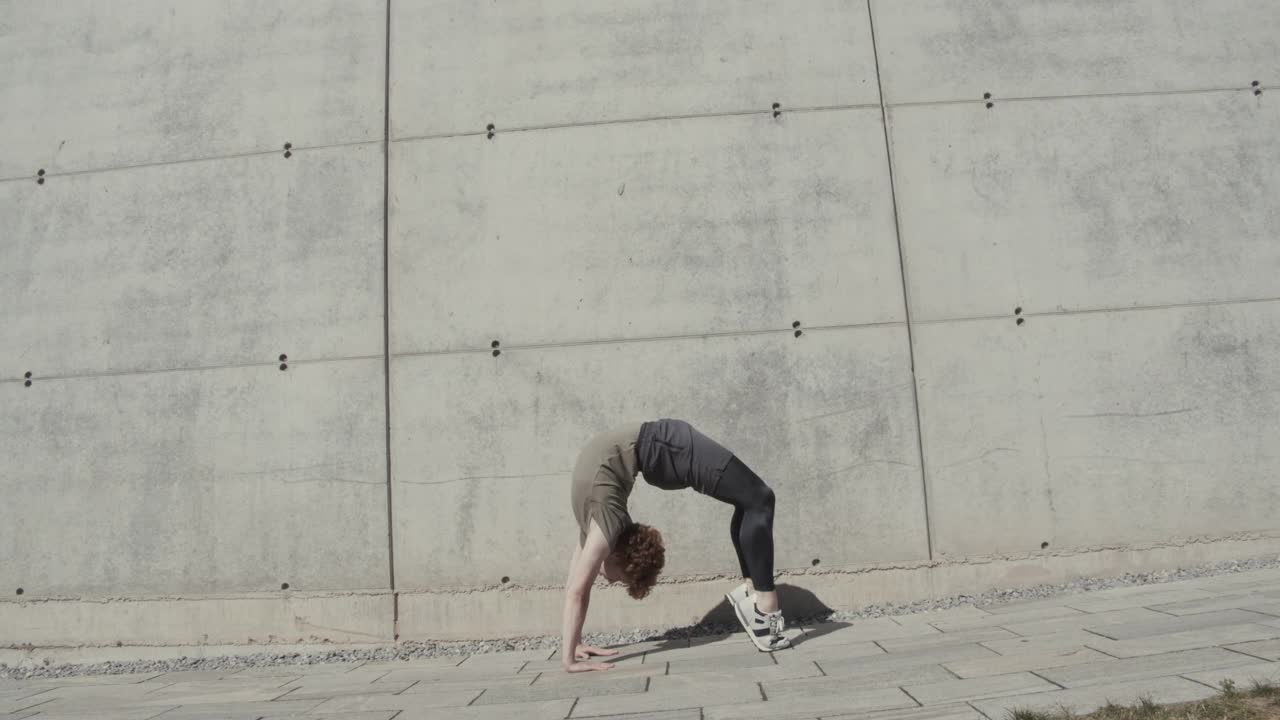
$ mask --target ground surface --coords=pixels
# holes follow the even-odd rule
[[[1001,720],[1013,709],[1093,711],[1109,702],[1126,703],[1145,697],[1164,704],[1209,699],[1225,679],[1244,689],[1256,681],[1280,683],[1280,570],[1274,569],[1155,585],[1121,588],[983,608],[972,607],[801,628],[794,648],[772,655],[757,653],[742,635],[650,642],[624,647],[613,671],[580,675],[566,675],[550,649],[402,662],[257,668],[243,670],[0,681],[0,718],[94,718],[98,720],[232,720],[266,718],[400,720],[435,718],[581,718],[601,716],[655,720],[734,718],[824,718],[864,716],[889,720]]]

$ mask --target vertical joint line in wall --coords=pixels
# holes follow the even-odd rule
[[[390,132],[390,81],[392,0],[387,0],[385,6],[384,115],[384,135],[383,258],[384,420],[386,459],[386,491],[389,588],[392,596],[392,640],[399,640],[398,623],[399,617],[398,594],[396,590],[392,485],[391,406],[390,366],[389,261],[389,194]]]
[[[928,492],[927,473],[923,445],[923,435],[914,358],[914,343],[910,303],[906,274],[899,209],[896,197],[896,185],[888,116],[883,87],[875,29],[872,0],[867,0],[866,4],[877,82],[877,87],[881,113],[895,233],[897,243],[908,345],[913,405],[917,429],[917,449],[920,460],[923,505],[928,559],[932,562],[934,554]]]

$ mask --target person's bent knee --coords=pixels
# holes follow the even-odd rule
[[[776,503],[776,496],[774,492],[771,488],[766,487],[762,493],[760,503],[761,507],[771,512],[774,510]]]

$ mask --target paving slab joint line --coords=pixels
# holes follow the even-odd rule
[[[1026,672],[1059,688],[1065,690],[1069,688],[1033,670],[1027,670]]]
[[[1170,676],[1175,677],[1195,683],[1212,689],[1221,692],[1222,688],[1219,686],[1212,685],[1206,682],[1201,681],[1185,675]],[[1230,670],[1229,666],[1228,668],[1223,668],[1223,670]]]
[[[918,706],[916,707],[924,707],[923,703],[910,694],[904,686],[899,686],[898,689],[902,692]]]
[[[1082,631],[1099,637],[1105,639],[1117,642],[1121,641],[1121,638],[1113,637],[1098,629],[1088,628],[1081,628]]]
[[[1269,658],[1251,654],[1231,647],[1223,646],[1217,646],[1221,649],[1247,657],[1266,662],[1275,662]]]

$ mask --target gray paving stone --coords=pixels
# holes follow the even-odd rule
[[[1096,634],[1076,629],[1028,637],[1020,637],[981,643],[983,647],[1002,655],[1029,655],[1071,649],[1088,645],[1092,642],[1108,640]]]
[[[1103,653],[1084,647],[1075,647],[1039,653],[1011,655],[960,661],[944,664],[947,669],[961,678],[970,678],[1038,670],[1046,668],[1071,666],[1112,659]]]
[[[172,709],[161,706],[149,707],[88,708],[78,708],[67,710],[42,710],[35,714],[25,716],[42,720],[149,720]]]
[[[55,698],[50,697],[46,698],[42,697],[29,697],[14,700],[0,701],[0,715],[5,715],[22,711],[37,707],[51,702]]]
[[[1242,608],[1250,604],[1269,601],[1266,595],[1248,593],[1250,594],[1236,594],[1217,596],[1199,600],[1153,605],[1151,609],[1167,614],[1179,616]]]
[[[274,679],[259,679],[230,682],[217,680],[211,681],[193,681],[176,683],[150,692],[135,702],[141,705],[169,704],[184,705],[211,703],[243,703],[266,702],[282,697],[289,693],[293,686],[280,684]],[[297,697],[292,700],[302,700],[307,698]]]
[[[301,676],[324,675],[335,675],[348,673],[363,667],[364,663],[333,663],[329,664],[301,665],[283,665],[244,669],[240,674],[244,676]]]
[[[151,682],[171,683],[197,681],[236,679],[244,669],[240,669],[200,671],[185,671],[165,673],[155,677]]]
[[[1002,640],[1016,637],[1014,633],[1002,628],[984,628],[980,629],[950,633],[941,633],[937,635],[885,640],[881,640],[877,643],[890,654],[900,652],[932,648],[940,648],[948,646],[981,643]]]
[[[615,714],[649,712],[758,702],[762,699],[757,683],[743,681],[707,683],[691,687],[651,688],[648,692],[581,698],[574,708],[573,717]]]
[[[528,674],[480,669],[465,670],[461,668],[448,669],[396,670],[385,674],[376,681],[376,685],[402,683],[451,683],[455,685],[485,683],[496,681],[530,684],[537,677],[536,673]]]
[[[1215,627],[1177,633],[1117,641],[1101,638],[1089,642],[1088,646],[1115,657],[1128,658],[1239,643],[1280,637],[1280,628],[1261,624],[1250,624]]]
[[[345,695],[396,694],[403,692],[414,685],[416,681],[374,681],[366,679],[348,679],[344,678],[326,679],[304,678],[281,688],[289,691],[285,699],[298,700],[314,698],[328,698]]]
[[[523,686],[560,685],[578,685],[596,682],[599,678],[594,674],[569,673],[560,668],[535,674],[536,679],[530,684],[522,674],[510,680],[526,680]],[[612,680],[635,677],[640,678],[652,677],[665,675],[667,670],[666,662],[651,664],[616,666],[606,672],[606,677]],[[483,685],[483,683],[471,682],[466,686]],[[511,682],[508,687],[520,687],[515,682]],[[413,688],[408,692],[414,692]]]
[[[469,705],[486,690],[476,689],[457,689],[431,692],[424,692],[411,695],[398,694],[348,695],[327,699],[310,709],[310,713],[341,713],[371,711],[402,710],[413,708],[460,707]]]
[[[1268,618],[1255,613],[1234,609],[1228,610],[1202,613],[1180,617],[1168,617],[1156,620],[1099,626],[1086,625],[1084,629],[1114,640],[1122,640],[1177,633],[1222,626],[1251,624]]]
[[[329,715],[261,715],[259,720],[340,720],[361,720],[392,720],[400,715],[398,710],[371,710],[364,712],[343,712],[341,716]],[[160,720],[158,716],[156,720]]]
[[[104,676],[94,676],[59,678],[47,678],[12,681],[4,686],[7,691],[22,691],[42,692],[59,689],[107,687],[141,687],[148,691],[163,687],[167,684],[153,681],[159,674],[153,673],[144,675]],[[103,682],[115,677],[116,682]]]
[[[834,644],[811,644],[802,640],[799,644],[794,645],[791,652],[776,653],[776,659],[780,665],[798,661],[807,661],[812,659],[868,657],[885,654],[885,650],[879,645],[873,642],[865,642]]]
[[[573,717],[596,715],[616,715],[625,712],[653,712],[661,710],[683,710],[690,707],[707,707],[715,705],[736,705],[761,701],[759,684],[734,679],[727,682],[708,682],[685,685],[673,684],[654,688],[651,684],[648,692],[581,698],[573,709]]]
[[[561,720],[568,716],[570,709],[574,707],[574,700],[555,700],[541,702],[483,706],[432,708],[424,708],[418,707],[407,709],[395,717],[399,720],[509,720],[516,717],[520,720]]]
[[[701,708],[689,708],[676,710],[639,713],[628,713],[620,715],[609,715],[607,720],[701,720]]]
[[[1229,649],[1238,652],[1247,654],[1258,658],[1270,661],[1275,661],[1280,660],[1280,639],[1272,639],[1231,645],[1225,646]]]
[[[905,638],[930,637],[943,634],[926,623],[902,625],[889,618],[875,618],[856,621],[851,624],[829,623],[820,624],[807,628],[801,643],[812,647],[856,643]]]
[[[1242,609],[1244,610],[1269,616],[1264,622],[1273,622],[1280,619],[1280,600],[1269,600],[1262,602],[1257,602],[1247,605]]]
[[[705,706],[703,712],[705,720],[747,720],[753,718],[766,718],[770,720],[789,720],[803,718],[814,718],[824,715],[917,707],[915,703],[898,688],[867,690],[854,690],[828,695],[788,698],[783,702],[764,702],[736,705]]]
[[[555,649],[536,649],[527,651],[518,651],[478,654],[468,656],[456,666],[469,669],[480,667],[487,668],[493,667],[503,669],[513,665],[519,667],[530,662],[544,661],[550,659]]]
[[[713,642],[705,642],[684,647],[677,646],[665,647],[657,647],[647,651],[644,656],[644,662],[681,660],[739,655],[759,652],[743,632],[732,636],[722,637]]]
[[[875,656],[820,660],[816,661],[828,675],[834,677],[853,677],[890,671],[902,671],[909,668],[970,659],[996,657],[996,653],[976,644],[967,644],[892,653],[886,653]]]
[[[1210,598],[1213,594],[1205,591],[1190,589],[1159,591],[1136,592],[1145,589],[1140,587],[1126,589],[1135,591],[1127,594],[1115,594],[1103,596],[1100,592],[1097,597],[1078,596],[1067,603],[1070,607],[1089,613],[1098,613],[1137,607],[1148,607],[1156,605]]]
[[[1077,714],[1086,714],[1104,706],[1109,702],[1122,705],[1135,703],[1146,697],[1158,703],[1190,702],[1213,696],[1216,691],[1206,686],[1183,678],[1164,677],[1155,679],[1102,685],[1037,694],[998,698],[974,702],[973,706],[991,720],[1005,720],[1010,712],[1019,709],[1046,711],[1052,712],[1065,707]]]
[[[40,689],[29,688],[25,689],[20,689],[0,691],[0,712],[6,712],[2,709],[6,703],[10,703],[46,692],[46,689]]]
[[[1208,591],[1223,594],[1233,594],[1245,591],[1265,590],[1269,588],[1280,589],[1280,573],[1275,570],[1265,570],[1226,577],[1221,576],[1202,579],[1202,588]]]
[[[751,668],[739,668],[723,670],[714,670],[650,677],[650,689],[660,689],[682,687],[693,687],[707,683],[741,681],[765,683],[819,677],[824,675],[815,662],[809,662]]]
[[[1069,617],[1086,616],[1081,611],[1064,606],[1048,606],[998,614],[989,614],[985,617],[964,619],[944,620],[932,623],[934,627],[944,632],[956,632],[997,626],[1006,627],[1011,624],[1026,623]]]
[[[1022,636],[1038,636],[1090,627],[1105,628],[1110,626],[1170,619],[1167,615],[1148,608],[1131,608],[1122,610],[1102,613],[1079,613],[1075,615],[1046,620],[1001,624],[1005,629]]]
[[[303,715],[311,711],[320,704],[319,700],[249,703],[214,703],[181,706],[163,713],[163,720],[254,720],[268,714]]]
[[[1280,662],[1263,661],[1244,665],[1184,674],[1183,677],[1218,688],[1226,680],[1233,682],[1238,689],[1249,690],[1255,683],[1276,684],[1280,683]]]
[[[987,720],[969,704],[953,704],[897,710],[879,711],[875,712],[833,715],[822,715],[820,720],[852,720],[856,718],[863,720]]]
[[[1091,597],[1086,592],[1077,594],[1065,595],[1048,598],[1031,600],[1019,600],[996,604],[986,605],[982,609],[991,614],[1008,614],[1055,607],[1064,607],[1074,600]]]
[[[954,608],[914,613],[906,615],[893,616],[892,620],[901,625],[933,624],[940,621],[971,620],[989,617],[993,614],[971,605]]]
[[[837,692],[843,689],[874,689],[899,687],[910,684],[928,684],[955,680],[955,676],[940,665],[934,664],[866,674],[853,677],[823,677],[762,683],[765,694],[771,700],[801,696]]]
[[[1144,657],[1114,660],[1090,664],[1042,670],[1039,674],[1051,681],[1070,688],[1110,684],[1247,664],[1254,662],[1251,658],[1219,648],[1208,648]]]
[[[971,701],[979,699],[1010,695],[1043,692],[1059,689],[1054,685],[1031,673],[1016,673],[1012,674],[966,679],[955,679],[928,684],[912,684],[904,685],[903,689],[913,698],[922,705],[931,705]]]
[[[649,684],[649,677],[639,677],[616,679],[601,677],[591,684],[560,686],[552,684],[524,687],[511,687],[487,689],[475,699],[473,705],[481,705],[523,703],[570,698],[592,697],[608,695],[646,692]]]
[[[122,685],[118,686],[79,686],[55,688],[39,695],[17,702],[32,705],[40,702],[49,701],[43,712],[63,711],[70,709],[155,705],[165,704],[176,705],[182,704],[180,700],[150,694],[157,687],[144,685]],[[250,687],[246,689],[230,689],[226,694],[230,696],[227,702],[269,700],[285,693],[284,690],[264,692],[257,688]]]
[[[716,670],[728,668],[753,668],[771,666],[776,665],[775,661],[770,653],[764,653],[752,648],[741,650],[739,654],[710,657],[683,659],[670,659],[668,674],[678,674],[708,670]]]
[[[445,669],[455,667],[466,658],[460,657],[439,657],[405,661],[385,661],[368,663],[359,667],[360,672],[382,672],[387,673],[404,670],[430,670]]]

